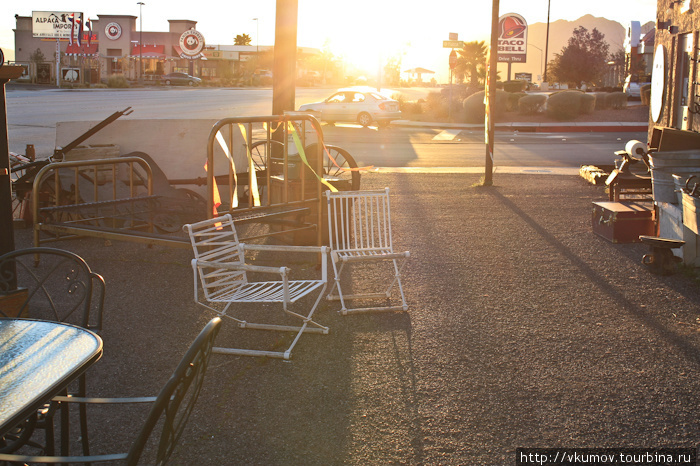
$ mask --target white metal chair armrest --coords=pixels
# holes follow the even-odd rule
[[[318,253],[327,254],[329,248],[326,246],[299,246],[277,245],[265,245],[241,243],[241,245],[245,250],[258,251],[286,252],[313,253]]]

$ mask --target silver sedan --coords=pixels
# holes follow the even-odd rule
[[[377,92],[369,91],[362,91],[355,89],[341,89],[322,102],[312,103],[300,106],[299,111],[311,113],[319,119],[329,123],[342,122],[355,122],[363,126],[368,126],[375,122],[380,126],[384,126],[395,120],[402,118],[398,101],[383,96]]]

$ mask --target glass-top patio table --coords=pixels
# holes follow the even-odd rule
[[[83,328],[64,323],[27,319],[8,319],[0,318],[0,436],[5,434],[16,425],[29,417],[41,406],[63,390],[102,356],[102,339],[92,332]]]

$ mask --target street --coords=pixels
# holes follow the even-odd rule
[[[271,112],[272,90],[263,88],[243,89],[221,88],[153,88],[116,90],[106,89],[72,90],[50,89],[29,90],[8,88],[7,104],[10,151],[25,154],[26,144],[34,144],[38,158],[45,158],[54,152],[56,123],[63,121],[99,121],[117,111],[132,107],[133,113],[123,119],[216,119],[230,117],[267,115]],[[361,166],[389,167],[478,167],[484,166],[485,152],[483,131],[475,130],[445,130],[426,128],[391,127],[383,131],[373,127],[364,128],[356,125],[324,125],[325,142],[345,148]],[[494,157],[496,167],[578,167],[583,164],[613,164],[614,151],[623,149],[629,139],[646,140],[646,133],[521,133],[509,131],[497,131]],[[330,89],[298,88],[296,98],[296,105],[322,100],[330,94]],[[401,90],[414,98],[425,94],[427,89]]]

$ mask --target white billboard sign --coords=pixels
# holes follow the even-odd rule
[[[32,27],[33,37],[56,38],[70,38],[73,28],[73,24],[69,19],[72,14],[77,18],[82,18],[82,13],[74,12],[32,11]]]

